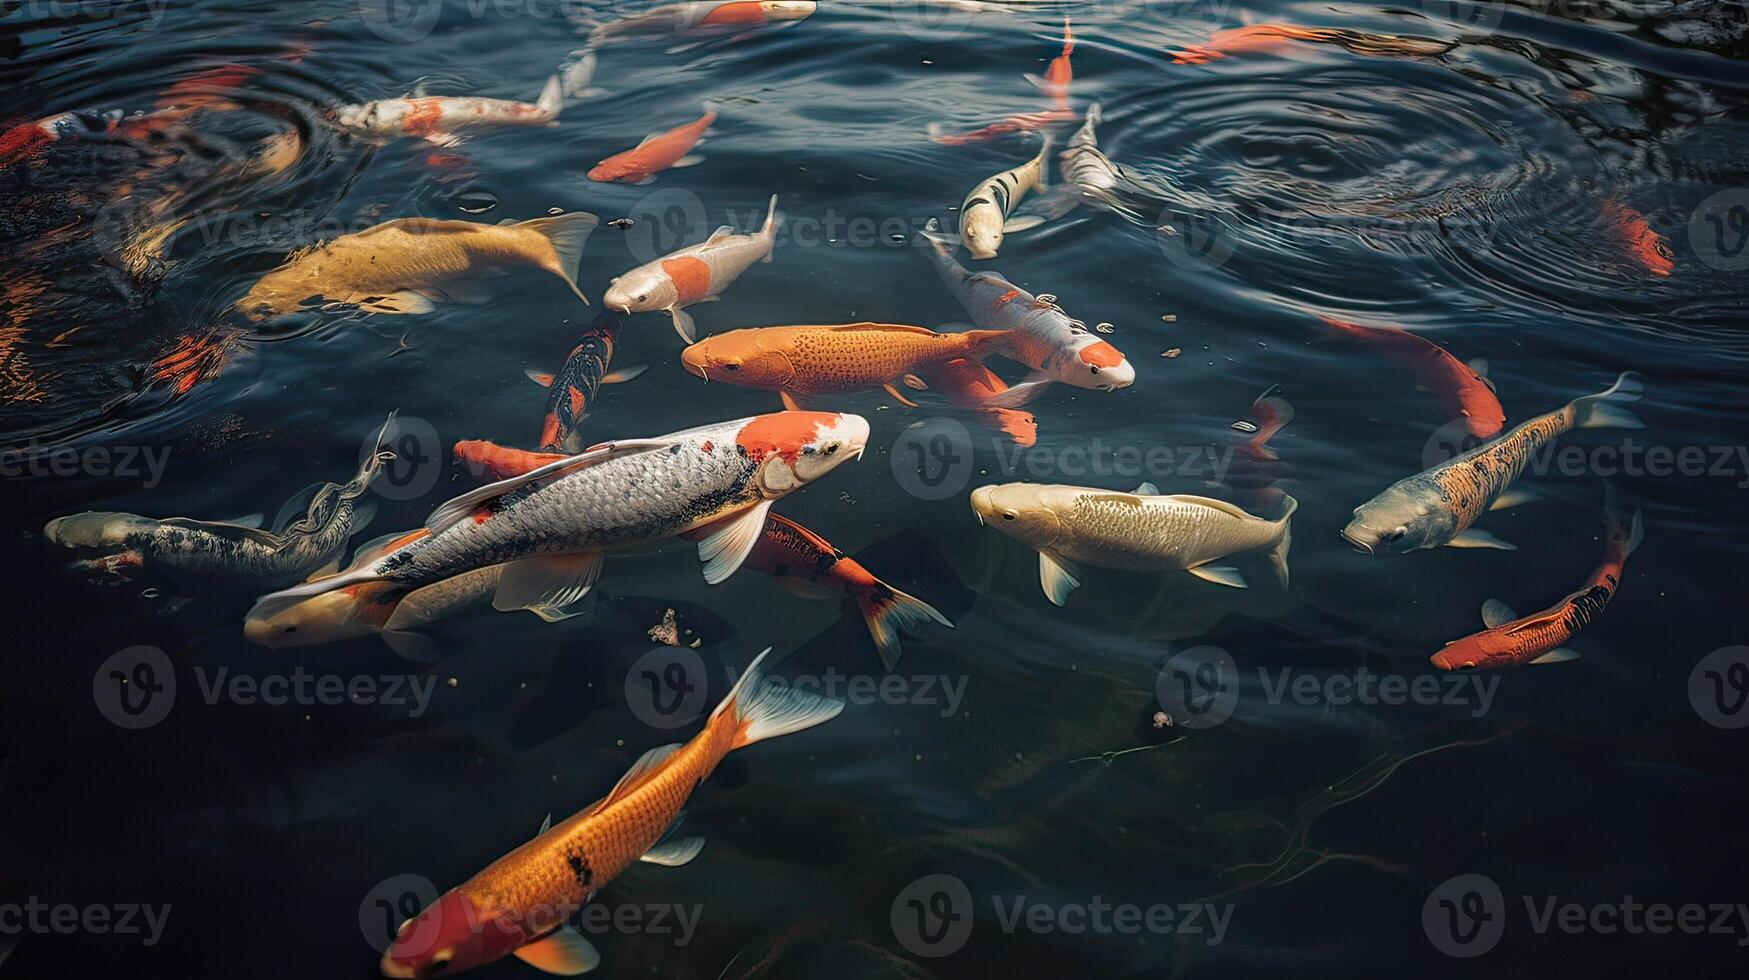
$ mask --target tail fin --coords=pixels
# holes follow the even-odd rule
[[[536,102],[536,106],[553,119],[557,119],[563,107],[563,100],[564,96],[562,83],[559,75],[553,75],[548,80]]]
[[[836,717],[845,708],[842,702],[778,684],[767,684],[761,667],[772,648],[767,648],[750,665],[712,715],[713,724],[719,715],[727,715],[737,729],[730,749],[736,749],[764,740],[804,730]]]
[[[580,100],[600,97],[606,94],[604,89],[594,86],[593,82],[598,63],[598,57],[594,48],[586,48],[579,51],[573,51],[574,60],[568,60],[560,67],[563,78],[563,95],[574,100]]]
[[[778,196],[774,193],[770,198],[767,217],[759,235],[775,246],[776,230],[781,226],[784,216],[777,211]],[[773,262],[772,250],[768,249],[761,261],[767,263]]]
[[[561,276],[577,296],[587,304],[589,300],[579,287],[575,278],[586,242],[600,220],[596,215],[585,212],[575,212],[550,217],[533,219],[519,223],[517,227],[537,232],[550,240],[555,256],[552,271]]]
[[[1574,429],[1605,428],[1640,429],[1645,427],[1644,423],[1635,415],[1621,407],[1621,403],[1640,400],[1644,389],[1639,374],[1630,371],[1622,373],[1610,388],[1600,393],[1575,399],[1569,406],[1573,413]]]
[[[1288,558],[1291,545],[1291,519],[1297,510],[1298,504],[1294,496],[1283,494],[1285,511],[1277,521],[1282,525],[1282,536],[1269,553],[1268,558],[1276,574],[1279,583],[1284,592],[1290,585]]]
[[[1277,394],[1281,386],[1276,385],[1267,390],[1254,402],[1251,412],[1252,420],[1257,427],[1257,432],[1250,441],[1250,446],[1274,459],[1275,453],[1267,448],[1267,444],[1273,437],[1294,420],[1295,412],[1291,405]]]
[[[1604,480],[1606,534],[1609,548],[1619,549],[1619,559],[1625,559],[1633,554],[1643,540],[1643,529],[1642,512],[1636,509],[1624,526],[1614,485]]]
[[[932,606],[877,579],[874,584],[856,595],[855,600],[866,622],[886,670],[892,672],[903,652],[899,636],[900,631],[910,632],[931,621],[951,629],[955,625]]]

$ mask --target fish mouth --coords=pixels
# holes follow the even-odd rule
[[[1341,535],[1351,546],[1355,550],[1363,554],[1372,555],[1376,554],[1374,547],[1354,534],[1351,529],[1346,528],[1341,531]]]

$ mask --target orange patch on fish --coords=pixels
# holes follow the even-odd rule
[[[1647,219],[1641,213],[1616,201],[1604,201],[1604,212],[1613,223],[1629,254],[1644,270],[1660,277],[1668,277],[1674,268],[1674,255],[1664,238],[1652,229]]]
[[[712,10],[699,24],[703,25],[764,23],[765,15],[761,4],[752,0],[735,0],[734,2],[723,3]]]
[[[409,110],[402,118],[403,129],[406,134],[414,136],[427,136],[440,131],[443,113],[442,104],[438,99],[427,98],[411,100]]]
[[[1083,363],[1102,368],[1116,367],[1124,362],[1124,356],[1107,342],[1099,341],[1083,349],[1079,355]]]
[[[661,260],[661,267],[675,285],[681,305],[696,302],[710,295],[711,271],[707,263],[697,257],[686,256],[678,258]]]
[[[833,425],[839,419],[835,413],[805,412],[774,413],[757,417],[747,423],[736,436],[736,443],[756,462],[773,453],[787,460],[794,460],[805,445],[815,439],[820,429]]]

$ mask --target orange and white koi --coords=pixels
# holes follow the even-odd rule
[[[701,0],[663,5],[648,11],[597,26],[590,33],[590,46],[626,37],[696,33],[795,22],[811,16],[818,7],[814,0]]]
[[[1504,428],[1505,415],[1492,382],[1486,378],[1487,362],[1479,359],[1467,363],[1460,361],[1442,347],[1422,337],[1399,328],[1368,327],[1331,317],[1320,316],[1335,338],[1354,340],[1367,344],[1410,372],[1439,399],[1442,411],[1452,420],[1462,419],[1467,434],[1476,439],[1491,439]]]
[[[441,146],[453,146],[460,142],[466,132],[487,128],[511,126],[547,126],[555,124],[561,112],[563,100],[560,78],[552,76],[535,103],[473,97],[424,97],[384,100],[340,107],[334,111],[338,125],[349,130],[382,137],[409,136],[420,138]]]
[[[597,181],[647,184],[654,180],[654,174],[667,169],[688,167],[703,162],[703,156],[689,152],[702,140],[717,117],[717,111],[713,104],[706,102],[704,113],[699,119],[664,132],[651,133],[635,147],[602,160],[588,172],[589,179]]]
[[[602,799],[518,847],[402,924],[380,965],[384,976],[394,978],[450,976],[512,955],[546,972],[570,977],[599,966],[600,954],[567,919],[624,870],[641,861],[674,868],[695,859],[705,843],[698,837],[664,841],[691,795],[731,751],[821,724],[840,714],[844,704],[786,685],[765,683],[763,668],[769,649],[756,658],[694,738],[683,744],[666,745],[647,751]]]
[[[1486,630],[1449,643],[1430,659],[1433,664],[1443,670],[1487,669],[1527,663],[1544,664],[1578,659],[1579,654],[1562,646],[1606,608],[1620,587],[1626,559],[1636,550],[1643,537],[1641,513],[1637,511],[1626,521],[1618,509],[1613,487],[1606,483],[1605,520],[1605,546],[1602,560],[1579,589],[1543,611],[1522,618],[1501,600],[1489,599],[1481,609]]]
[[[755,234],[738,235],[727,225],[718,228],[704,243],[686,247],[615,277],[603,298],[604,306],[628,313],[669,312],[676,331],[689,344],[696,340],[696,324],[685,306],[716,301],[722,292],[754,263],[771,263],[782,216],[777,210],[777,196],[771,196],[763,228]]]

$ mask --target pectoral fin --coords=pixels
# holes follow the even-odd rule
[[[696,343],[696,325],[694,319],[681,308],[676,307],[669,310],[675,328],[684,341],[689,344]]]
[[[1065,606],[1069,595],[1081,585],[1080,570],[1073,562],[1042,550],[1039,554],[1039,567],[1041,587],[1049,600],[1055,605],[1060,607]]]
[[[1581,655],[1570,648],[1563,647],[1552,650],[1528,662],[1533,665],[1540,665],[1564,662],[1580,659]]]
[[[436,307],[432,300],[413,290],[404,290],[386,294],[354,297],[350,302],[366,312],[390,315],[415,315],[431,313]]]
[[[1490,507],[1490,511],[1503,510],[1540,499],[1541,495],[1537,491],[1527,488],[1512,488],[1501,494]]]
[[[1247,588],[1248,584],[1238,568],[1231,566],[1223,566],[1204,565],[1189,569],[1189,573],[1205,581],[1234,588]]]
[[[666,867],[680,867],[692,861],[702,850],[705,843],[704,837],[695,837],[676,838],[656,845],[639,857],[639,861]]]
[[[1448,542],[1446,546],[1457,548],[1475,548],[1511,551],[1517,550],[1517,546],[1504,541],[1487,532],[1472,528],[1458,535]]]
[[[1025,231],[1039,226],[1047,222],[1043,215],[1030,214],[1012,217],[1007,220],[1003,227],[1004,234],[1008,234]]]
[[[1050,376],[1042,372],[1032,372],[1026,379],[1004,391],[993,395],[984,401],[986,406],[1002,408],[1019,408],[1043,394],[1053,382]]]
[[[785,409],[789,411],[807,411],[807,402],[787,391],[780,391],[779,394]]]
[[[550,388],[554,384],[555,376],[553,373],[545,372],[540,372],[530,369],[525,371],[526,376],[532,381],[544,387]]]
[[[701,154],[688,154],[683,156],[670,165],[670,169],[675,169],[688,168],[705,162],[705,156]]]
[[[493,599],[493,608],[505,612],[526,609],[565,607],[580,600],[599,579],[604,558],[599,551],[573,554],[543,556],[523,559],[506,564]]]
[[[610,372],[602,377],[601,383],[606,385],[626,383],[636,379],[648,370],[648,365],[636,365]]]
[[[698,547],[707,583],[715,585],[727,580],[743,563],[761,537],[772,502],[764,501],[746,511],[711,525],[706,536],[700,540]]]
[[[914,408],[918,407],[916,403],[912,401],[901,393],[893,384],[887,383],[883,387],[895,400],[908,407]]]
[[[592,971],[601,964],[600,952],[572,926],[565,926],[540,941],[522,946],[516,950],[515,956],[531,966],[550,974],[562,976],[575,976]]]
[[[1508,605],[1497,599],[1489,599],[1483,605],[1481,609],[1482,620],[1487,628],[1492,629],[1497,628],[1518,618],[1518,614]]]

